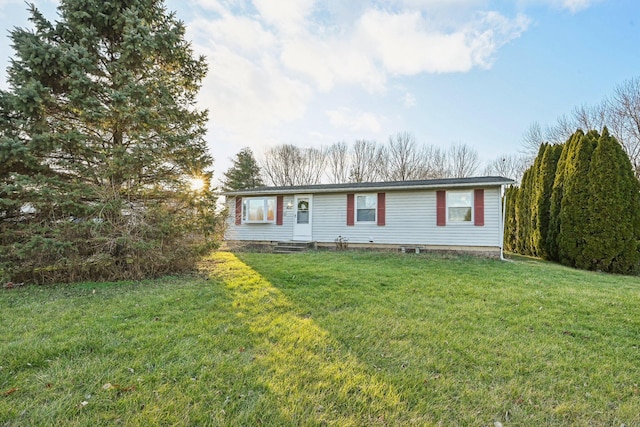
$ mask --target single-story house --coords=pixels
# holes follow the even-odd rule
[[[486,176],[480,177],[365,183],[328,184],[297,186],[267,187],[226,192],[226,203],[229,213],[224,239],[231,245],[244,244],[273,244],[284,241],[299,241],[314,242],[319,246],[335,247],[337,239],[347,240],[349,247],[401,248],[405,247],[423,250],[446,250],[489,253],[495,255],[502,255],[504,220],[502,196],[505,187],[515,182],[505,177]]]

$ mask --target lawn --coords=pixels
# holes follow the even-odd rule
[[[530,261],[504,262],[467,257],[361,252],[313,252],[291,255],[219,252],[204,261],[202,274],[131,283],[91,283],[22,288],[0,291],[0,426],[67,425],[337,425],[486,425],[522,426],[541,425],[640,425],[640,279],[572,270],[552,264]]]

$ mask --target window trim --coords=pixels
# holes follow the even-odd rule
[[[356,223],[377,225],[378,217],[378,193],[356,193],[354,196],[354,222]],[[374,212],[374,218],[371,220],[358,220],[358,197],[364,197],[368,196],[373,198],[375,205],[373,208]]]
[[[273,196],[271,197],[244,197],[242,200],[242,224],[276,224],[278,216],[277,201],[277,197]],[[250,220],[249,217],[248,207],[251,201],[255,201],[258,200],[263,200],[263,220]],[[270,200],[273,204],[273,210],[274,212],[273,219],[268,219],[269,204]]]
[[[474,225],[475,209],[475,194],[474,190],[446,190],[446,224],[457,225]],[[469,220],[452,220],[450,217],[450,208],[463,207],[461,206],[453,206],[449,199],[453,195],[459,195],[461,194],[467,194],[469,201],[469,206],[471,215]]]

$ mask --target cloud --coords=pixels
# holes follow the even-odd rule
[[[206,55],[209,65],[209,72],[199,96],[199,105],[210,110],[209,139],[215,145],[218,140],[227,142],[215,151],[230,156],[229,146],[269,145],[282,138],[282,130],[307,116],[308,110],[322,95],[357,90],[383,95],[387,92],[389,82],[401,77],[430,73],[469,72],[472,68],[490,68],[500,47],[517,37],[527,28],[529,21],[521,15],[511,18],[495,12],[477,13],[475,7],[486,0],[455,0],[455,6],[445,0],[394,0],[375,3],[360,1],[346,3],[336,0],[192,0],[194,19],[187,23],[187,36],[197,53]],[[374,113],[347,108],[325,108],[323,119],[342,133],[381,133],[387,119]],[[417,99],[407,92],[400,100],[407,109],[414,106]],[[457,8],[465,11],[458,15]]]
[[[406,92],[402,98],[403,104],[406,108],[411,108],[417,105],[416,97],[411,93],[407,92]]]
[[[343,107],[335,110],[326,111],[326,114],[334,127],[346,129],[355,132],[364,132],[377,133],[381,131],[382,129],[381,119],[374,114],[369,112],[355,112],[346,107]]]
[[[306,38],[292,40],[284,42],[281,57],[282,63],[292,71],[299,73],[304,78],[310,78],[320,92],[326,92],[341,84],[353,84],[361,86],[371,92],[378,92],[383,90],[386,80],[386,73],[376,65],[365,49],[361,49],[359,45],[352,40],[342,40],[336,37],[323,39],[309,34]]]
[[[252,0],[255,6],[262,19],[267,23],[274,26],[279,30],[285,33],[296,34],[304,31],[307,24],[306,18],[312,11],[314,6],[315,0]]]
[[[372,53],[388,73],[396,75],[412,75],[423,73],[467,72],[476,66],[487,67],[491,65],[491,61],[498,48],[519,35],[525,30],[529,22],[523,15],[511,20],[495,12],[482,14],[473,22],[468,23],[454,31],[446,32],[431,28],[428,23],[419,11],[396,13],[392,13],[376,10],[371,10],[362,16],[358,24],[358,33],[364,44],[372,47]]]
[[[572,13],[576,13],[589,8],[601,0],[520,0],[523,4],[528,5],[545,5],[555,9],[562,9],[567,10]]]
[[[288,76],[273,54],[275,40],[272,34],[264,30],[260,24],[243,17],[228,15],[214,22],[198,21],[188,26],[189,36],[194,42],[194,50],[208,59],[209,71],[199,95],[199,104],[210,110],[210,122],[214,128],[240,134],[247,138],[255,138],[263,135],[267,128],[298,119],[304,115],[312,90],[306,83]]]
[[[591,0],[563,0],[562,3],[562,7],[566,9],[567,9],[573,13],[575,13],[581,10],[583,10],[591,6]]]
[[[499,48],[520,35],[529,26],[529,20],[521,14],[512,20],[494,12],[478,14],[472,22],[459,24],[459,28],[445,32],[426,19],[420,11],[409,11],[393,12],[376,9],[366,9],[351,28],[332,28],[318,34],[310,31],[291,39],[285,39],[282,43],[280,58],[283,64],[291,70],[311,80],[320,91],[328,91],[341,84],[356,84],[371,92],[383,92],[389,76],[410,76],[422,73],[466,72],[475,67],[490,67],[494,56]]]

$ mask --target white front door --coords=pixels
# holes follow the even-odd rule
[[[312,241],[312,195],[296,195],[294,200],[295,204],[295,216],[293,240],[297,240]]]

